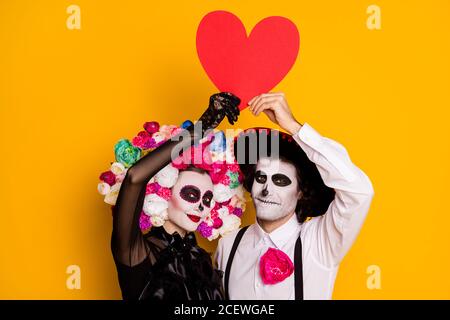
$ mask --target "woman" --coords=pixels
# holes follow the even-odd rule
[[[191,124],[186,130],[191,134],[184,135],[182,140],[175,138],[168,141],[143,157],[129,168],[123,181],[113,211],[113,227],[111,247],[118,274],[122,295],[125,300],[145,299],[184,300],[223,299],[221,275],[213,267],[209,254],[198,246],[193,233],[199,225],[201,220],[211,212],[211,203],[213,196],[213,186],[210,176],[202,168],[188,167],[180,171],[177,181],[170,191],[172,195],[168,201],[168,219],[162,226],[154,227],[145,235],[140,230],[139,221],[143,206],[147,184],[151,178],[171,162],[172,151],[188,148],[202,137],[197,133],[200,127],[202,133],[218,126],[225,116],[232,125],[238,118],[240,99],[229,93],[220,93],[211,96],[208,108],[195,125]]]

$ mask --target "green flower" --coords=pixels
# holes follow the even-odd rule
[[[239,173],[235,172],[228,172],[228,175],[230,179],[230,183],[229,187],[232,189],[236,188],[240,185],[239,180]]]
[[[120,139],[114,148],[115,156],[116,161],[121,163],[127,168],[131,167],[134,163],[140,159],[141,153],[141,149],[132,145],[132,144],[129,140],[125,139]]]

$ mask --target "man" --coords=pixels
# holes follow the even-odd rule
[[[243,228],[220,239],[215,256],[218,268],[224,272],[224,285],[228,299],[331,299],[339,264],[352,245],[361,228],[369,209],[374,193],[371,182],[365,173],[352,163],[345,148],[341,144],[322,136],[307,123],[300,124],[293,116],[283,93],[268,93],[253,98],[248,105],[255,116],[265,113],[271,120],[291,135],[274,130],[257,128],[244,131],[235,141],[235,154],[246,178],[245,187],[251,193],[256,212],[256,222],[247,228]],[[257,159],[252,163],[252,150],[257,145]]]

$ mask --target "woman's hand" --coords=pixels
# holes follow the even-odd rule
[[[287,131],[291,134],[295,134],[299,131],[301,127],[300,123],[296,121],[285,98],[284,93],[281,92],[277,93],[270,93],[262,94],[251,99],[248,103],[250,110],[255,116],[259,116],[260,112],[264,112],[272,122],[278,125],[282,128]]]
[[[213,129],[217,127],[222,121],[226,116],[229,122],[229,123],[233,125],[237,121],[240,111],[238,107],[241,101],[238,97],[228,92],[222,92],[214,94],[210,97],[209,104],[207,109],[199,119],[202,123],[203,130]]]

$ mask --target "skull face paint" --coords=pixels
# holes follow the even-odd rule
[[[192,171],[182,171],[179,175],[178,179],[172,190],[172,196],[169,201],[168,210],[168,219],[172,222],[188,232],[195,231],[202,220],[205,217],[210,214],[213,195],[213,185],[209,175]]]
[[[259,219],[270,221],[274,221],[287,216],[295,211],[296,205],[300,195],[299,187],[297,177],[296,169],[294,165],[279,159],[267,158],[260,158],[257,164],[253,183],[251,191],[252,198],[256,209],[256,214]]]

